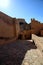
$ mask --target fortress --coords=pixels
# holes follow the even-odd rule
[[[27,39],[31,39],[31,34],[35,34],[39,36],[43,36],[43,23],[41,23],[38,21],[34,19],[31,19],[31,21],[28,25],[25,20],[26,19],[19,19],[13,18],[1,12],[0,13],[0,39],[10,39],[14,38],[19,39],[24,39],[22,40]]]

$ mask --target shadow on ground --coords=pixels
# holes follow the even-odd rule
[[[30,42],[31,41],[22,40],[18,40],[9,44],[0,45],[0,65],[21,65],[25,55],[28,50],[32,49],[36,49],[37,48],[34,43]]]

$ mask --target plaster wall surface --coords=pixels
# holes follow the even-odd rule
[[[0,20],[0,37],[5,37],[10,38],[14,37],[14,30],[13,25],[12,25],[5,23],[1,18]]]
[[[43,35],[43,30],[40,31],[41,35],[42,37]]]
[[[38,21],[33,19],[32,21],[31,19],[31,27],[32,33],[34,33],[38,35],[41,35],[40,31],[43,29],[43,24],[39,22]]]
[[[41,53],[43,50],[43,37],[39,37],[34,34],[32,34],[32,39],[35,43],[38,49],[40,49]]]

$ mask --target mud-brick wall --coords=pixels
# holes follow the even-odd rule
[[[43,35],[43,30],[40,31],[41,35],[42,37]]]
[[[32,39],[37,47],[39,50],[40,48],[41,53],[43,50],[43,37],[39,37],[33,34],[32,35]]]
[[[25,39],[30,39],[31,37],[31,30],[26,30],[22,31],[24,32]]]
[[[15,37],[13,24],[9,24],[5,22],[1,19],[0,20],[0,37],[5,37],[10,38]]]
[[[12,17],[9,16],[1,12],[0,13],[0,19],[4,20],[4,22],[12,24]]]
[[[31,30],[32,32],[31,33],[39,34],[40,36],[40,30],[43,29],[43,24],[39,22],[36,20],[32,19],[31,22]]]
[[[16,19],[15,22],[16,32],[16,36],[17,38],[20,33],[20,29],[19,20]]]
[[[31,29],[31,34],[36,34],[37,35],[38,34],[38,30],[36,29]]]

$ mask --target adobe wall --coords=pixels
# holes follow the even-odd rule
[[[24,33],[25,39],[31,39],[31,30],[25,30],[23,31]]]
[[[39,37],[34,34],[32,34],[32,39],[35,43],[38,49],[40,49],[41,52],[43,52],[43,37]]]
[[[19,23],[20,22],[26,23],[25,19],[20,18],[17,19]]]
[[[25,24],[25,28],[26,30],[30,30],[31,29],[31,25],[29,24]]]
[[[17,35],[17,38],[20,33],[20,29],[19,22],[16,18],[15,22],[16,30],[16,37]]]
[[[29,38],[28,39],[31,37],[31,34],[35,34],[38,35],[43,36],[43,24],[34,19],[31,19],[31,23],[29,24],[26,23],[25,19],[19,19],[13,18],[1,12],[0,13],[0,37],[7,37],[11,38],[14,37],[18,37],[20,33],[21,34],[23,35],[23,39]],[[24,24],[22,26],[18,23],[23,22]]]
[[[43,35],[43,30],[40,31],[41,35],[42,37]]]
[[[41,35],[40,30],[42,30],[43,28],[43,24],[34,19],[31,19],[31,30],[32,32],[30,33],[34,33],[38,35]]]
[[[31,35],[30,37],[30,24],[27,24],[25,20],[23,19],[16,19],[16,23],[17,29],[18,39],[21,35],[21,39],[30,39]],[[22,24],[20,26],[20,22],[24,24]]]
[[[12,17],[9,16],[1,12],[0,13],[0,19],[3,19],[4,21],[4,22],[12,24]]]
[[[5,23],[1,18],[0,21],[0,37],[5,37],[10,38],[15,37],[13,24],[9,24]]]

